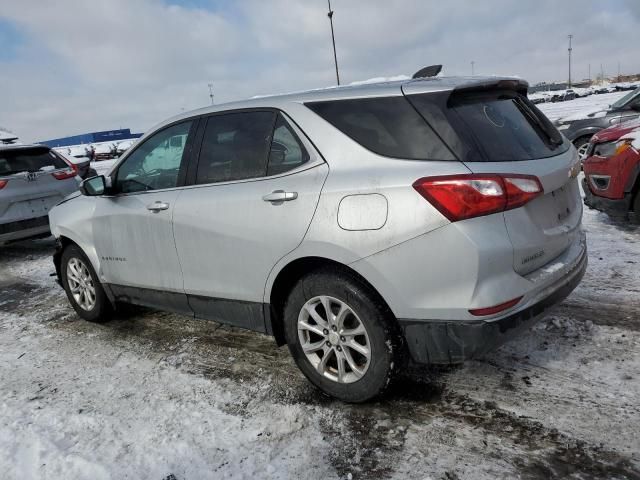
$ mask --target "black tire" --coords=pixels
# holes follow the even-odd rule
[[[293,288],[285,304],[284,311],[284,324],[285,336],[290,352],[301,371],[311,382],[326,394],[346,402],[357,403],[364,402],[382,394],[391,382],[400,366],[403,355],[402,339],[393,316],[386,305],[370,287],[357,276],[342,269],[330,267],[317,270],[306,275]],[[320,296],[328,296],[345,303],[355,314],[367,331],[370,353],[370,360],[367,368],[362,377],[350,383],[339,383],[319,373],[303,351],[298,334],[298,318],[303,307],[308,301]]]
[[[635,196],[631,205],[630,218],[631,222],[635,224],[640,224],[640,189],[636,191]]]
[[[92,322],[101,323],[108,321],[111,317],[113,313],[113,308],[89,260],[82,250],[77,245],[69,245],[63,252],[61,258],[61,266],[60,270],[62,285],[72,306],[78,315],[85,320]],[[68,263],[74,259],[78,259],[85,265],[91,277],[95,291],[95,303],[92,308],[88,310],[80,306],[74,297],[71,291],[67,275]]]

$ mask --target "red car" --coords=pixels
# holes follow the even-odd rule
[[[632,218],[638,221],[640,217],[640,121],[634,120],[605,129],[594,135],[591,139],[583,165],[585,176],[583,183],[585,195],[585,205],[603,211],[614,217]]]

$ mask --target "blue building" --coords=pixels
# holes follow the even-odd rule
[[[139,133],[131,133],[129,129],[118,129],[120,130],[115,130],[95,132],[49,140],[38,142],[53,148],[66,146],[114,141],[113,142],[129,139],[139,138],[143,134]]]

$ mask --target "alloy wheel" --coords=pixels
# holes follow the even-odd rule
[[[70,291],[75,301],[83,310],[90,311],[96,306],[96,290],[89,269],[81,259],[74,257],[69,260],[67,264],[67,280]]]
[[[307,301],[303,306],[299,314],[297,325],[299,342],[306,357],[318,373],[324,377],[339,383],[354,383],[364,376],[370,364],[371,358],[371,345],[366,327],[351,307],[341,300],[328,296],[317,296]]]
[[[587,152],[589,148],[589,142],[586,142],[580,146],[577,151],[579,159],[582,160],[586,158]]]

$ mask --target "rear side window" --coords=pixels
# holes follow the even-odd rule
[[[309,161],[309,155],[299,139],[281,114],[278,114],[272,140],[267,171],[267,176],[280,174],[296,168]]]
[[[305,104],[309,108],[364,147],[378,154],[388,157],[416,160],[456,160],[447,147],[412,106],[403,96],[391,97],[315,102]]]
[[[62,159],[47,148],[31,148],[27,149],[19,149],[8,151],[0,150],[0,176],[4,176],[24,172],[36,172],[45,169],[58,169],[67,168],[68,166]]]
[[[524,96],[512,91],[491,91],[479,93],[450,93],[412,95],[408,97],[411,102],[447,143],[461,160],[469,162],[482,161],[513,161],[530,160],[558,155],[569,149],[569,144],[543,114]]]
[[[271,141],[271,135],[274,127],[275,113],[268,111],[231,113],[212,116],[208,118],[198,162],[196,183],[201,184],[222,182],[260,177],[266,175]]]

